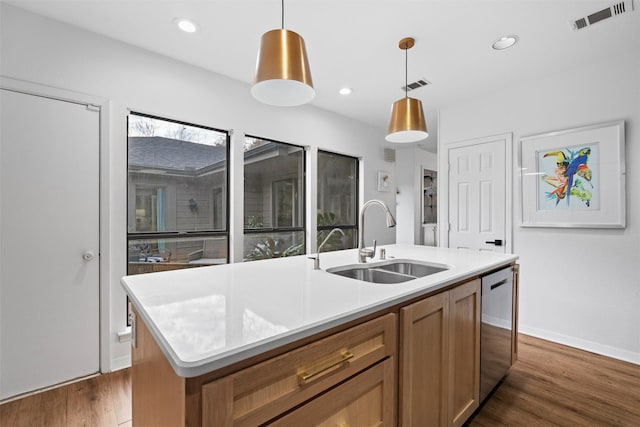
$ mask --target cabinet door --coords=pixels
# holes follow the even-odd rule
[[[448,367],[449,361],[448,340],[449,318],[449,292],[443,292],[400,309],[402,330],[400,348],[400,400],[400,426],[446,426],[448,418],[447,408],[448,400]]]
[[[480,300],[480,278],[454,288],[450,292],[449,357],[449,418],[451,425],[460,426],[479,406],[480,351],[480,323],[481,319]]]
[[[394,404],[394,359],[390,357],[338,386],[330,391],[318,397],[296,410],[268,424],[274,427],[289,427],[312,426],[320,427],[351,426],[395,426]]]

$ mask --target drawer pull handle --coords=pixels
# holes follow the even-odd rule
[[[309,380],[314,377],[324,372],[344,363],[347,362],[354,357],[353,353],[349,351],[344,351],[341,355],[341,359],[329,365],[319,369],[317,371],[309,373],[303,371],[298,374],[299,385],[302,385]]]

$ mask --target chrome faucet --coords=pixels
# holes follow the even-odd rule
[[[329,239],[334,232],[339,232],[343,236],[345,235],[343,231],[339,228],[333,228],[322,242],[318,247],[316,257],[312,257],[310,258],[314,260],[314,269],[319,271],[320,267],[320,253],[322,248]]]
[[[385,211],[387,227],[395,227],[396,222],[387,205],[383,202],[377,199],[373,199],[365,202],[360,211],[359,235],[358,256],[358,261],[361,263],[365,263],[367,258],[374,258],[376,247],[376,242],[374,239],[374,245],[373,249],[366,248],[364,240],[364,227],[365,223],[364,218],[364,213],[369,206],[376,204],[382,207]]]

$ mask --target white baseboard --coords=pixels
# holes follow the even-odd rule
[[[624,361],[640,365],[640,353],[630,351],[577,338],[549,331],[531,327],[520,324],[518,326],[518,332],[572,347],[602,355]]]
[[[496,317],[484,314],[482,316],[482,323],[486,323],[490,325],[504,329],[505,329],[512,330],[511,319],[506,320],[501,318]]]
[[[125,355],[127,356],[123,356],[111,359],[111,371],[115,371],[127,368],[131,366],[131,356],[129,355]]]
[[[0,404],[4,404],[13,401],[18,400],[41,393],[61,387],[69,385],[75,383],[87,380],[101,375],[101,372],[96,373],[66,381],[23,393],[3,399],[0,399]]]

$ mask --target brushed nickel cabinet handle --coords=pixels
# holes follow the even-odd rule
[[[345,351],[341,353],[341,359],[329,365],[319,369],[313,372],[309,373],[305,371],[299,373],[298,378],[299,384],[302,385],[312,378],[337,366],[347,362],[354,357],[353,353],[349,351]]]

